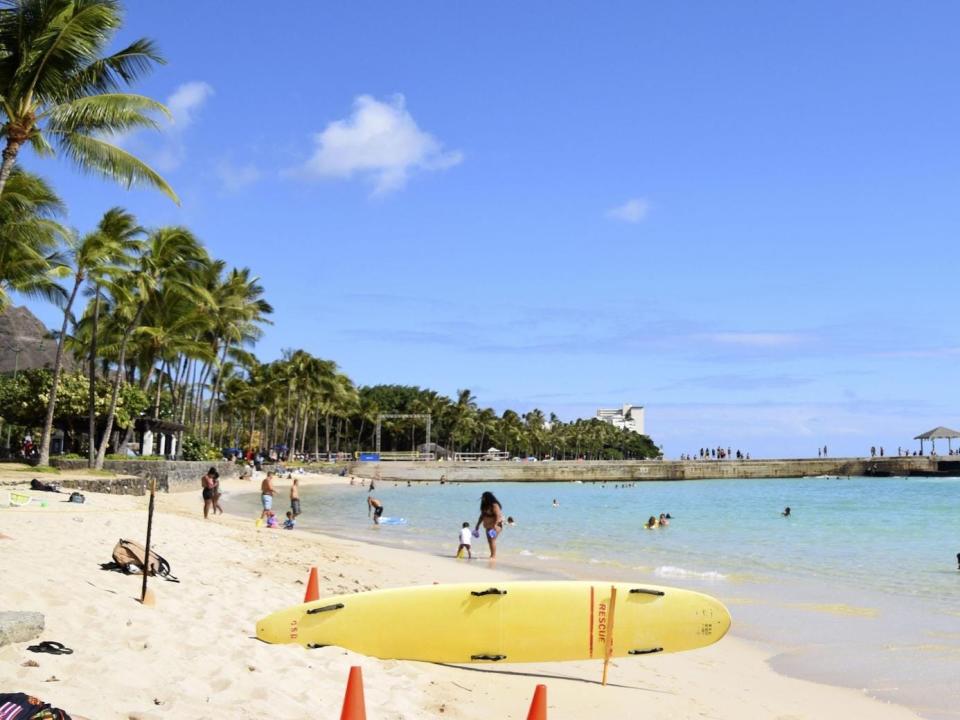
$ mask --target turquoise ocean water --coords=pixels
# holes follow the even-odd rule
[[[406,518],[407,524],[374,527],[367,517],[365,487],[344,485],[304,488],[299,529],[453,556],[462,522],[476,523],[480,492],[491,489],[518,523],[504,531],[498,553],[501,564],[520,567],[532,573],[594,579],[641,580],[702,590],[725,601],[733,614],[735,634],[770,644],[776,653],[772,665],[787,674],[867,690],[871,695],[906,704],[929,718],[960,718],[960,577],[956,556],[960,549],[960,478],[813,478],[635,483],[631,485],[579,483],[413,484],[380,483],[373,494],[385,504],[385,516]],[[668,512],[674,517],[669,527],[649,532],[642,527],[648,516]],[[245,497],[229,505],[253,509],[256,497]],[[486,558],[485,540],[475,539],[475,554]],[[779,515],[785,506],[793,508],[790,519]],[[276,509],[287,510],[279,496]]]

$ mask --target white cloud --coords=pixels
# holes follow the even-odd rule
[[[628,200],[624,203],[607,211],[606,215],[609,218],[631,223],[639,223],[647,217],[650,207],[649,202],[644,198],[634,198]]]
[[[202,81],[191,81],[180,85],[168,98],[166,104],[173,118],[173,131],[181,132],[194,122],[194,114],[214,92],[212,86]]]
[[[178,168],[186,158],[186,149],[184,144],[183,135],[186,129],[193,124],[200,109],[214,92],[212,86],[202,81],[191,81],[178,86],[167,99],[166,105],[172,115],[172,122],[165,130],[163,143],[150,158],[157,169],[163,172],[169,172]]]
[[[224,190],[228,192],[236,192],[258,181],[261,176],[260,170],[252,163],[237,165],[225,160],[217,164],[215,171],[219,179]]]
[[[370,178],[374,185],[374,195],[402,188],[413,170],[439,170],[459,164],[464,159],[461,152],[444,150],[441,143],[431,134],[420,129],[406,108],[404,96],[398,94],[384,103],[366,94],[355,98],[352,115],[344,119],[330,122],[323,131],[314,136],[316,147],[312,156],[301,169],[304,174],[315,177],[349,178],[358,174]]]

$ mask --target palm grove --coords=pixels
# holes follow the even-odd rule
[[[468,390],[451,399],[429,390],[399,386],[356,387],[331,361],[316,358],[302,350],[285,352],[283,359],[261,365],[250,351],[272,312],[257,278],[246,268],[234,268],[212,257],[187,227],[150,228],[122,208],[107,208],[96,226],[80,232],[64,225],[66,207],[49,183],[18,164],[22,150],[29,146],[34,157],[62,156],[82,170],[123,184],[150,186],[179,201],[169,184],[143,161],[109,141],[118,134],[157,127],[157,118],[170,115],[162,103],[129,91],[139,78],[164,61],[152,40],[139,39],[111,54],[105,54],[123,20],[118,0],[6,0],[0,3],[0,90],[3,116],[0,173],[0,311],[10,303],[9,292],[55,302],[63,311],[54,367],[0,379],[0,412],[5,423],[25,430],[40,428],[39,463],[48,464],[52,429],[62,429],[72,450],[83,450],[91,466],[101,468],[109,449],[120,450],[132,439],[133,422],[140,416],[174,420],[188,428],[180,448],[191,458],[216,456],[215,446],[282,446],[304,453],[352,451],[370,446],[376,416],[382,412],[429,412],[434,419],[435,437],[453,449],[477,451],[494,444],[513,453],[550,454],[561,457],[644,457],[657,454],[649,439],[596,421],[560,422],[536,410],[524,415],[478,408]],[[389,423],[384,426],[385,447],[408,450],[418,444],[416,429]],[[63,371],[68,354],[80,370]]]

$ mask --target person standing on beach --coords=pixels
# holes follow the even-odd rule
[[[295,477],[290,488],[290,493],[291,511],[294,517],[295,518],[301,514],[298,481]]]
[[[480,524],[484,527],[490,551],[490,560],[496,559],[496,540],[503,527],[503,519],[502,506],[492,492],[487,491],[482,494],[480,505],[480,514],[474,530],[479,531]]]
[[[456,556],[458,558],[462,557],[463,552],[466,551],[467,557],[472,559],[472,554],[471,550],[472,544],[472,534],[469,526],[469,522],[464,522],[461,529],[458,550]]]
[[[274,471],[268,471],[266,476],[261,484],[261,493],[262,509],[261,519],[266,519],[272,508],[272,502],[275,491],[273,484]]]
[[[211,475],[213,479],[213,509],[215,514],[223,514],[223,510],[219,502],[221,495],[220,487],[219,472],[212,466],[208,471],[208,475]]]
[[[210,509],[214,507],[216,490],[214,485],[215,481],[211,474],[217,472],[212,468],[201,478],[202,496],[204,502],[203,515],[207,520]]]
[[[368,518],[373,512],[373,520],[374,524],[379,525],[381,516],[382,516],[384,509],[382,503],[376,498],[372,496],[368,496],[367,500],[368,508]]]

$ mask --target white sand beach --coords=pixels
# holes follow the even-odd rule
[[[150,608],[137,602],[141,579],[99,569],[120,537],[144,541],[147,498],[88,494],[86,505],[67,504],[65,495],[46,495],[47,507],[0,508],[1,609],[41,611],[47,616],[43,640],[56,640],[75,650],[68,656],[36,655],[23,643],[0,647],[0,689],[32,693],[76,715],[98,720],[181,718],[338,718],[349,666],[363,667],[368,718],[524,718],[536,684],[547,684],[549,718],[629,717],[741,719],[862,718],[889,720],[917,717],[909,710],[879,702],[856,691],[779,676],[766,662],[771,653],[736,636],[736,614],[731,635],[707,649],[691,653],[616,661],[608,688],[599,686],[601,662],[458,667],[365,658],[334,647],[315,650],[263,644],[253,636],[257,618],[301,601],[310,565],[319,567],[322,595],[419,584],[506,579],[511,574],[480,561],[469,563],[298,531],[256,529],[253,522],[224,515],[203,521],[199,487],[196,493],[157,496],[153,547],[169,560],[180,584],[150,578],[157,604]],[[250,492],[257,487],[247,480],[224,483],[224,492]],[[300,482],[347,482],[342,478],[309,475]]]

